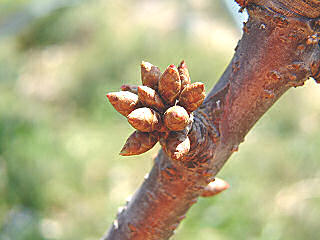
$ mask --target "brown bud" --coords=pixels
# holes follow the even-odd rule
[[[196,82],[189,85],[182,91],[179,100],[179,105],[183,106],[188,112],[191,112],[195,110],[201,105],[205,98],[205,95],[204,84],[200,82]]]
[[[115,92],[109,93],[106,95],[110,102],[117,111],[123,115],[126,116],[132,112],[132,111],[138,107],[138,95],[135,94],[128,91],[123,91],[119,92]]]
[[[135,94],[138,94],[138,86],[135,85],[125,84],[120,87],[121,91],[127,91],[131,92]]]
[[[170,65],[161,76],[159,82],[158,86],[159,92],[162,97],[168,104],[173,105],[174,105],[175,101],[179,94],[181,89],[181,82],[177,68],[173,65]]]
[[[152,132],[157,130],[160,129],[162,124],[160,115],[155,111],[154,110],[149,108],[143,107],[144,108],[139,108],[133,111],[127,116],[128,120],[129,123],[136,129],[143,132]]]
[[[187,112],[183,107],[179,106],[175,106],[168,108],[164,115],[164,123],[166,127],[172,131],[178,131],[182,130],[188,125],[189,121],[189,116]]]
[[[156,89],[158,88],[158,84],[161,74],[161,72],[159,68],[155,66],[150,63],[142,61],[141,66],[141,76],[142,84],[151,88]]]
[[[158,134],[156,133],[146,133],[138,131],[135,131],[134,133],[130,135],[122,149],[120,153],[120,155],[125,156],[136,155],[141,154],[149,150],[157,143],[158,139]]]
[[[190,140],[188,136],[183,132],[170,132],[169,136],[161,141],[163,149],[168,155],[168,156],[174,160],[181,160],[183,156],[184,156],[189,152],[190,148]]]
[[[203,192],[201,194],[202,197],[210,197],[216,195],[229,188],[230,185],[225,181],[219,178],[215,178],[215,180],[211,182],[205,187]]]
[[[156,91],[149,87],[145,86],[139,86],[138,89],[138,96],[141,103],[145,106],[152,107],[150,108],[155,108],[161,112],[162,112],[165,110],[165,106],[162,100]]]
[[[181,88],[182,90],[188,85],[192,82],[191,81],[188,69],[186,64],[184,60],[183,60],[178,67],[178,70],[181,82]]]

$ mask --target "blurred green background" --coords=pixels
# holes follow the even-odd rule
[[[215,0],[156,1],[140,0],[91,0],[32,1],[28,0],[0,0],[0,240],[75,239],[99,239],[112,222],[118,209],[142,182],[145,174],[149,171],[158,148],[140,156],[130,157],[121,157],[117,154],[132,130],[125,119],[106,102],[105,94],[118,89],[124,83],[138,84],[140,80],[139,63],[144,59],[164,69],[169,64],[185,59],[189,67],[193,81],[204,81],[208,91],[221,75],[232,56],[240,34],[223,2]],[[219,175],[232,185],[229,190],[212,199],[201,199],[189,212],[173,239],[178,240],[281,239],[318,239],[320,219],[320,88],[311,80],[305,86],[291,90],[263,117],[246,138],[245,142],[229,161]]]

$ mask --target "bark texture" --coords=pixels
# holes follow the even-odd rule
[[[247,8],[250,18],[243,28],[243,37],[238,43],[234,57],[219,81],[209,94],[199,109],[194,112],[194,119],[189,135],[191,145],[189,153],[180,161],[172,160],[161,150],[155,160],[154,165],[149,175],[130,201],[120,210],[116,219],[103,239],[108,240],[153,240],[167,239],[172,235],[190,207],[195,203],[205,188],[218,172],[233,152],[237,151],[239,144],[244,141],[244,137],[256,122],[275,102],[280,96],[290,88],[303,85],[305,80],[312,76],[319,80],[320,50],[318,43],[320,30],[320,1],[316,0],[261,0],[243,1],[237,0],[240,5]]]

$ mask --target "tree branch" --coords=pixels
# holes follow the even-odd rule
[[[320,17],[320,0],[300,1],[296,0],[286,1],[282,0],[276,1],[252,0],[254,1],[236,1],[242,6],[247,8],[250,17],[243,29],[244,34],[237,47],[234,57],[219,81],[207,97],[204,103],[194,114],[194,120],[189,136],[191,143],[190,152],[180,161],[172,160],[161,150],[155,160],[154,165],[148,177],[126,206],[122,208],[113,224],[103,239],[108,240],[142,239],[147,240],[158,239],[167,239],[172,235],[190,207],[195,203],[205,187],[211,182],[233,152],[237,150],[240,143],[244,141],[244,137],[256,122],[276,101],[284,93],[291,87],[303,85],[304,81],[312,76],[319,80],[320,52],[318,44],[320,27],[320,22],[316,17]]]

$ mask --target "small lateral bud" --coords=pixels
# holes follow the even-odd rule
[[[142,61],[141,66],[141,76],[142,84],[151,88],[156,89],[158,88],[158,84],[161,74],[161,72],[159,68],[151,64],[152,63]]]
[[[168,155],[168,156],[174,160],[180,160],[189,152],[190,148],[190,140],[188,136],[183,132],[170,132],[169,136],[164,140],[164,144],[162,141],[162,146],[165,151]]]
[[[188,69],[186,64],[184,60],[183,60],[178,67],[178,70],[181,82],[181,88],[182,90],[188,85],[192,82],[191,81]]]
[[[128,91],[122,91],[120,92],[115,92],[109,93],[106,95],[110,102],[117,111],[123,115],[126,116],[129,114],[138,107],[138,95],[135,94]]]
[[[120,87],[121,91],[127,91],[131,92],[135,94],[138,94],[138,86],[135,85],[125,84]]]
[[[161,76],[159,81],[158,88],[159,92],[161,96],[168,104],[173,105],[179,94],[181,89],[181,81],[179,75],[178,69],[173,65],[170,65]]]
[[[219,178],[215,178],[215,180],[211,182],[205,187],[203,192],[201,194],[202,197],[210,197],[216,195],[229,188],[230,185],[225,181]]]
[[[183,107],[179,106],[174,106],[167,109],[167,110],[164,114],[164,123],[167,128],[172,131],[180,131],[182,130],[188,125],[189,121],[189,116],[187,112]]]
[[[162,112],[165,110],[165,106],[162,100],[156,91],[149,87],[145,86],[139,86],[138,89],[138,96],[141,103],[146,106],[153,108],[155,108],[161,112]]]
[[[195,110],[201,105],[205,98],[205,95],[204,84],[200,82],[196,82],[186,86],[181,93],[179,100],[179,105],[183,106],[188,112],[191,112]]]
[[[160,129],[162,124],[160,115],[155,111],[152,109],[145,107],[141,108],[139,108],[133,111],[127,116],[128,120],[129,123],[136,129],[143,132],[152,132]]]
[[[156,133],[146,133],[138,131],[135,131],[134,133],[130,135],[122,149],[120,153],[120,155],[125,156],[138,155],[143,153],[151,149],[158,141],[158,134]]]

